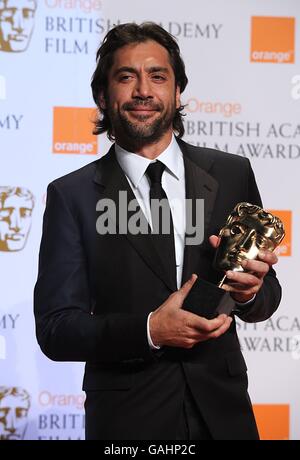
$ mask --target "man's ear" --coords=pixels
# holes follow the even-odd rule
[[[106,108],[106,102],[104,94],[104,91],[101,91],[99,97],[98,102],[99,100],[99,105],[102,110],[105,110]]]
[[[176,87],[175,97],[176,105],[176,109],[178,109],[181,105],[180,96],[181,92],[180,94],[180,89],[178,85]]]

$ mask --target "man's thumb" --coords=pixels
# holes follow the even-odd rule
[[[186,298],[191,289],[198,277],[196,274],[192,274],[192,275],[189,280],[185,282],[183,286],[180,288],[178,292],[182,295],[183,300]]]
[[[215,235],[211,235],[209,238],[209,240],[210,244],[214,247],[212,248],[217,248],[219,246],[220,242],[220,237]]]

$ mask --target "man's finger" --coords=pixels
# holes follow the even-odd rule
[[[184,300],[187,296],[191,289],[198,277],[196,274],[192,274],[192,275],[189,280],[185,282],[183,286],[177,291],[182,297],[182,300]]]
[[[234,284],[236,283],[242,285],[249,286],[253,286],[257,284],[260,277],[250,273],[229,271],[227,272],[226,273],[227,283]]]
[[[220,239],[219,237],[215,235],[211,235],[209,238],[209,241],[211,245],[215,248],[217,248],[218,247],[220,243]]]
[[[260,251],[258,255],[259,260],[261,260],[269,265],[273,265],[277,263],[278,262],[278,258],[276,254],[274,252],[268,251]]]
[[[202,317],[195,315],[198,317],[193,319],[193,323],[189,325],[202,332],[211,332],[221,327],[228,317],[224,314],[219,314],[218,317],[211,319],[210,320],[204,317]]]
[[[265,262],[263,262],[259,260],[244,260],[242,263],[243,268],[248,272],[257,274],[260,277],[265,275],[269,270],[269,265]]]
[[[232,318],[231,317],[227,317],[223,324],[217,329],[209,333],[209,338],[217,338],[222,335],[227,331],[230,326],[232,322]]]

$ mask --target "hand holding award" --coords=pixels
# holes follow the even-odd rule
[[[274,251],[283,239],[285,234],[283,224],[280,219],[257,205],[242,202],[237,204],[228,217],[226,222],[219,232],[220,241],[216,252],[213,265],[216,270],[223,272],[229,270],[236,272],[245,272],[243,265],[245,260],[254,260],[258,257],[259,251],[263,250]],[[231,296],[230,293],[221,288],[226,278],[226,273],[218,285],[218,287],[199,278],[194,285],[188,297],[185,301],[184,308],[197,314],[211,318],[221,313],[230,314],[235,306],[235,302]]]

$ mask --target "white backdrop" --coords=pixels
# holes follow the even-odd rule
[[[32,293],[37,274],[37,261],[47,184],[53,179],[78,168],[106,152],[110,142],[103,135],[97,139],[90,135],[92,102],[90,80],[95,64],[95,52],[106,31],[118,22],[153,20],[158,22],[178,38],[190,82],[181,100],[186,104],[186,140],[195,144],[217,148],[248,157],[254,169],[265,207],[278,212],[290,230],[282,247],[277,272],[283,287],[283,299],[278,312],[268,322],[252,325],[239,322],[239,334],[249,371],[249,392],[254,403],[262,437],[271,439],[300,439],[300,351],[300,322],[297,291],[298,271],[296,256],[299,252],[299,212],[298,187],[300,152],[300,83],[299,44],[300,4],[298,0],[246,0],[242,2],[235,0],[142,1],[134,0],[37,0],[0,0],[0,11],[11,3],[23,4],[32,12],[20,12],[20,25],[4,11],[0,20],[0,158],[0,272],[0,416],[2,395],[14,386],[27,392],[20,399],[24,408],[22,417],[16,418],[11,409],[11,420],[0,424],[0,434],[14,433],[26,439],[84,439],[83,395],[81,391],[83,364],[53,363],[42,355],[36,343],[32,307]],[[22,29],[24,37],[10,44],[5,31],[7,26]],[[7,404],[13,409],[19,390],[12,393]]]

